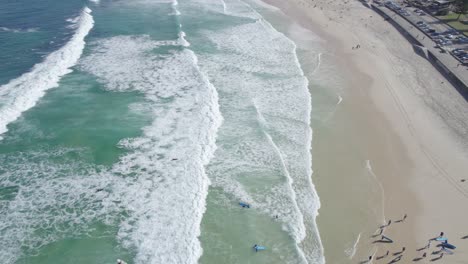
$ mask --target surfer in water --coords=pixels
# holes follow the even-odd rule
[[[122,260],[118,259],[117,260],[117,264],[128,264]]]
[[[242,208],[250,208],[250,205],[246,203],[240,202],[239,205],[241,205]]]

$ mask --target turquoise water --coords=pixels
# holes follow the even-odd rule
[[[0,39],[10,45],[0,55],[11,66],[0,74],[0,216],[0,256],[5,263],[114,263],[118,257],[130,263],[286,263],[323,263],[322,248],[315,220],[320,204],[311,181],[311,159],[310,152],[312,133],[310,127],[311,95],[296,54],[296,45],[261,15],[266,15],[277,27],[281,27],[281,19],[275,19],[275,11],[258,3],[235,0],[164,0],[106,1],[97,2],[73,1],[50,9],[37,3],[29,10],[13,4],[7,7],[10,20],[28,12],[30,25],[0,19]],[[268,249],[257,253],[251,248],[256,243]],[[250,203],[251,209],[240,208],[239,201]]]

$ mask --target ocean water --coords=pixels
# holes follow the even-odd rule
[[[258,2],[235,0],[204,0],[66,1],[49,0],[30,4],[25,0],[2,5],[0,17],[0,60],[0,245],[1,263],[115,263],[117,258],[133,263],[324,263],[322,244],[315,220],[320,204],[312,182],[311,131],[310,125],[311,103],[310,84],[299,63],[296,44],[283,33],[285,25],[274,9]],[[256,243],[267,249],[257,253],[251,248]],[[240,208],[239,202],[249,202],[251,209]]]

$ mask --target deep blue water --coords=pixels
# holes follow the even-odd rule
[[[43,0],[39,1],[23,0],[14,1],[2,0],[0,4],[0,47],[0,85],[5,83],[9,80],[17,77],[28,70],[43,59],[43,57],[60,47],[69,40],[74,31],[66,20],[78,16],[86,2],[81,0],[69,0],[65,1],[51,0]]]

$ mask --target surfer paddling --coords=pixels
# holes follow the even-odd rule
[[[239,202],[239,205],[243,208],[250,208],[250,205],[248,204],[243,202]]]
[[[267,249],[263,246],[260,246],[256,244],[253,246],[253,250],[254,248],[256,252],[261,251],[259,250],[264,250]]]

